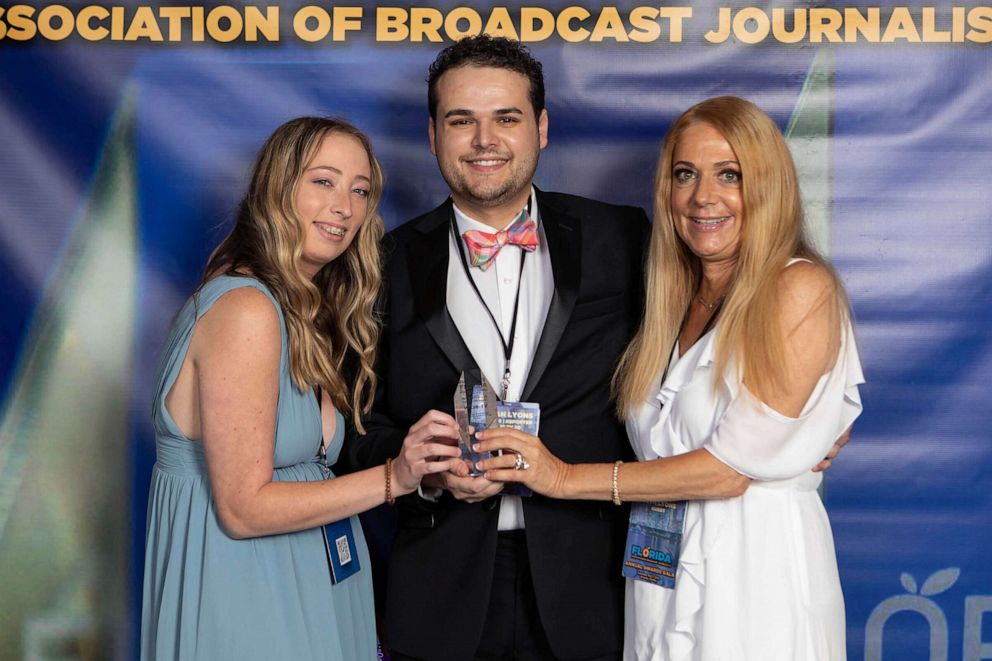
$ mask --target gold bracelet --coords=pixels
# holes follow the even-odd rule
[[[619,460],[614,463],[612,475],[612,501],[615,506],[621,505],[621,501],[619,489],[619,473],[620,465],[624,463],[623,461]]]
[[[387,457],[385,465],[385,501],[389,506],[395,505],[395,499],[392,494],[391,483],[391,471],[392,459]]]

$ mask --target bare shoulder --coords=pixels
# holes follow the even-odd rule
[[[239,287],[223,294],[204,315],[198,322],[194,342],[202,348],[248,351],[270,350],[274,347],[277,354],[280,344],[280,329],[278,313],[272,301],[262,292],[252,287]]]
[[[835,309],[838,296],[837,283],[833,274],[825,265],[804,261],[799,261],[782,270],[777,280],[777,292],[780,305],[779,313],[788,326],[795,326],[811,316],[816,316],[820,313],[831,315]]]

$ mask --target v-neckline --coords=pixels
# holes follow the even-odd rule
[[[715,331],[719,322],[715,322],[711,328],[697,338],[693,343],[689,345],[685,352],[681,352],[681,343],[679,338],[676,338],[674,349],[675,362],[671,366],[683,359],[685,355],[695,347],[701,343],[706,337]]]

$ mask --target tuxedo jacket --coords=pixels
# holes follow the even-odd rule
[[[608,385],[620,356],[639,323],[642,306],[643,255],[650,227],[641,208],[615,206],[571,195],[536,192],[553,273],[554,293],[521,398],[541,405],[540,435],[549,450],[568,463],[609,462],[631,459],[632,452],[623,427],[614,414]],[[382,306],[383,332],[377,357],[379,384],[372,413],[365,418],[366,435],[352,434],[345,448],[348,463],[357,468],[377,465],[396,455],[410,426],[431,408],[453,414],[453,396],[461,371],[478,368],[446,308],[451,201],[397,228],[386,237]],[[386,644],[396,651],[422,659],[461,661],[472,658],[480,640],[489,600],[496,546],[499,496],[474,504],[460,502],[446,492],[434,503],[413,494],[398,500],[398,528],[389,560],[386,605]],[[559,659],[581,659],[616,653],[622,648],[624,593],[620,567],[629,511],[606,502],[552,500],[536,494],[523,500],[527,546],[539,613],[550,644]]]

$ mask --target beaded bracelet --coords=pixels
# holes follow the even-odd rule
[[[392,494],[391,481],[391,473],[392,459],[387,457],[385,465],[385,501],[389,506],[395,505],[395,498]]]
[[[621,505],[621,500],[619,490],[619,473],[620,465],[624,463],[623,461],[619,460],[614,463],[612,477],[612,501],[615,506]]]

